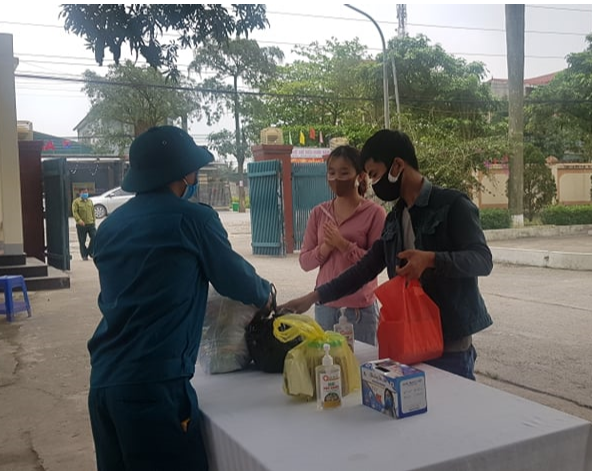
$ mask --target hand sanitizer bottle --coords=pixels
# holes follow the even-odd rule
[[[329,344],[323,344],[324,356],[322,360],[322,365],[317,366],[315,370],[317,405],[318,410],[336,408],[341,406],[342,398],[341,369],[339,365],[334,365],[333,359],[329,354],[330,348]]]
[[[346,338],[347,343],[353,352],[354,350],[354,328],[352,323],[350,323],[345,315],[345,308],[341,308],[341,315],[339,319],[338,323],[334,324],[334,331],[342,335]]]

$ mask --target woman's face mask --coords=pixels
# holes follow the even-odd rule
[[[342,196],[346,196],[350,194],[356,190],[357,185],[357,181],[356,177],[351,179],[341,180],[329,180],[329,185],[331,189],[338,197]]]
[[[339,197],[349,195],[355,192],[359,184],[355,169],[351,163],[346,159],[342,157],[334,157],[329,161],[327,171],[327,178],[329,186],[335,195]]]

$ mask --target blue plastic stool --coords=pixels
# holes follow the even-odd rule
[[[4,292],[4,307],[0,307],[0,313],[6,314],[8,322],[12,322],[14,319],[14,314],[26,310],[28,313],[28,317],[31,317],[31,309],[25,282],[24,277],[20,275],[15,275],[11,276],[0,276],[0,290]],[[14,301],[12,296],[13,288],[21,288],[24,297],[24,301]]]

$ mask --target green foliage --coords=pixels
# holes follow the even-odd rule
[[[245,208],[250,208],[250,200],[249,196],[246,196],[245,199]],[[232,207],[232,203],[239,203],[239,198],[237,197],[232,197],[231,205]]]
[[[273,95],[264,97],[265,107],[262,128],[272,124],[284,126],[351,126],[359,124],[363,125],[378,126],[382,119],[382,110],[378,110],[372,98],[380,102],[382,95],[381,88],[375,89],[373,85],[374,79],[369,78],[377,67],[375,63],[371,62],[365,47],[357,40],[340,42],[334,38],[322,45],[315,41],[307,46],[297,46],[292,52],[301,57],[292,63],[280,68],[277,77],[266,84],[265,91]]]
[[[204,95],[204,108],[209,123],[217,121],[226,112],[233,113],[235,125],[233,132],[226,130],[210,135],[209,140],[211,145],[226,156],[233,154],[238,163],[238,177],[242,180],[245,160],[248,155],[250,140],[247,134],[252,127],[248,127],[252,119],[252,111],[256,105],[253,99],[249,100],[239,93],[239,82],[248,86],[252,89],[256,89],[265,81],[274,76],[278,64],[283,58],[283,52],[277,47],[261,48],[256,41],[239,38],[222,43],[207,42],[196,50],[190,68],[201,74],[206,70],[213,70],[216,74],[202,82],[206,88],[213,88],[217,90],[227,90],[231,93],[210,93]],[[239,187],[240,211],[244,212],[244,189]],[[225,84],[227,79],[232,79],[232,85]],[[234,147],[230,142],[234,137]]]
[[[588,205],[582,205],[566,206],[560,205],[550,206],[543,209],[540,214],[542,224],[557,225],[569,225],[592,224],[592,204]]]
[[[179,74],[176,64],[179,49],[198,46],[207,41],[223,43],[231,37],[245,35],[257,29],[264,29],[267,25],[265,4],[234,4],[227,6],[218,4],[63,4],[60,18],[64,18],[65,30],[84,38],[88,48],[94,52],[96,63],[102,65],[106,48],[108,48],[117,64],[120,60],[122,47],[126,42],[133,54],[142,56],[154,68],[166,67],[171,77],[177,81]],[[177,37],[166,43],[160,43],[164,33],[173,30]]]
[[[88,69],[83,75],[85,82],[83,89],[91,103],[91,109],[86,119],[92,130],[94,135],[98,136],[95,141],[98,148],[104,151],[114,151],[120,154],[130,146],[132,139],[151,127],[166,124],[169,120],[184,119],[201,116],[197,94],[190,89],[195,85],[188,79],[180,79],[183,89],[172,87],[167,84],[164,76],[154,68],[135,66],[130,60],[122,64],[109,66],[106,76],[102,77]]]
[[[511,218],[509,210],[505,209],[495,208],[480,209],[480,217],[481,223],[483,230],[500,229],[506,229],[511,227]]]
[[[524,215],[531,221],[545,207],[551,204],[556,196],[557,191],[555,181],[550,168],[546,165],[545,156],[540,150],[532,145],[528,144],[524,146],[524,195],[523,199],[524,207]]]
[[[592,34],[586,38],[588,44],[586,49],[582,52],[570,54],[567,58],[568,68],[556,74],[552,81],[546,86],[535,89],[528,98],[529,105],[526,109],[526,135],[533,143],[541,148],[546,155],[553,155],[561,159],[566,151],[582,154],[587,161],[592,161],[592,135],[589,130],[592,122],[592,102],[590,98],[592,94]]]
[[[489,133],[491,114],[499,110],[501,104],[492,94],[489,84],[482,82],[486,74],[484,64],[476,62],[468,63],[463,59],[448,54],[440,45],[431,45],[429,39],[422,35],[414,37],[393,38],[389,42],[388,53],[390,58],[394,58],[397,72],[400,100],[404,110],[415,124],[424,126],[437,124],[445,133],[455,135],[458,139],[469,140]]]
[[[356,125],[343,125],[339,126],[325,125],[315,127],[316,137],[314,140],[309,138],[309,127],[301,126],[283,126],[282,129],[285,144],[289,144],[289,140],[291,135],[293,145],[300,146],[299,141],[299,133],[302,131],[305,136],[305,143],[304,147],[328,147],[330,139],[336,137],[344,137],[348,139],[350,144],[355,147],[361,148],[364,143],[372,134],[378,130],[377,127],[361,124]],[[323,138],[323,145],[319,141],[319,136],[322,131]]]
[[[425,36],[414,38],[393,39],[389,43],[389,54],[395,57],[402,104],[402,129],[409,134],[416,146],[422,172],[437,184],[471,193],[481,186],[475,177],[475,170],[487,171],[483,163],[489,159],[499,158],[506,153],[507,126],[494,117],[499,103],[491,94],[489,85],[481,82],[486,70],[481,63],[469,63],[448,54],[439,45],[433,46]],[[262,98],[262,105],[253,120],[259,129],[272,125],[280,126],[284,132],[284,142],[288,143],[290,134],[294,145],[299,145],[299,133],[303,130],[306,140],[305,146],[319,146],[318,137],[314,141],[308,138],[308,129],[313,126],[317,134],[322,131],[326,146],[331,137],[347,137],[352,145],[359,147],[375,132],[383,127],[381,55],[374,62],[358,40],[342,42],[333,39],[322,45],[316,42],[294,50],[302,58],[281,68],[277,78],[266,83],[264,91],[277,95]],[[393,122],[396,118],[391,110]],[[389,56],[389,70],[392,70]]]
[[[205,94],[202,99],[203,108],[209,124],[217,122],[226,112],[230,112],[234,115],[235,125],[234,133],[227,130],[211,135],[209,140],[211,145],[226,156],[232,155],[237,159],[238,167],[238,173],[242,176],[244,164],[250,142],[243,129],[248,130],[248,124],[251,119],[251,115],[248,111],[255,107],[254,103],[238,93],[239,82],[255,89],[275,74],[278,63],[283,59],[283,52],[277,47],[261,48],[256,41],[247,39],[236,39],[222,44],[207,42],[196,50],[190,68],[200,74],[207,70],[215,71],[215,75],[203,81],[202,86],[217,90],[228,90],[226,94],[214,93]],[[227,79],[232,79],[232,85],[225,84]],[[234,147],[230,142],[234,138]]]
[[[434,184],[444,187],[457,189],[471,195],[483,188],[477,177],[477,172],[487,175],[489,171],[486,162],[499,158],[507,153],[507,143],[504,139],[495,137],[484,137],[465,141],[459,140],[451,136],[423,135],[413,130],[410,135],[415,143],[421,172],[429,178]]]

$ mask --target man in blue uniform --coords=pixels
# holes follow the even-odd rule
[[[94,247],[94,261],[98,269],[101,289],[98,302],[103,317],[88,344],[92,367],[90,380],[89,409],[99,471],[203,471],[208,469],[200,427],[200,419],[196,394],[189,382],[194,372],[206,306],[209,282],[221,295],[263,308],[270,300],[270,283],[258,276],[254,268],[232,249],[217,213],[211,207],[186,201],[196,192],[198,170],[213,160],[211,153],[197,145],[185,131],[172,126],[154,127],[136,138],[129,149],[130,168],[123,181],[122,188],[137,195],[106,219],[97,230]]]

